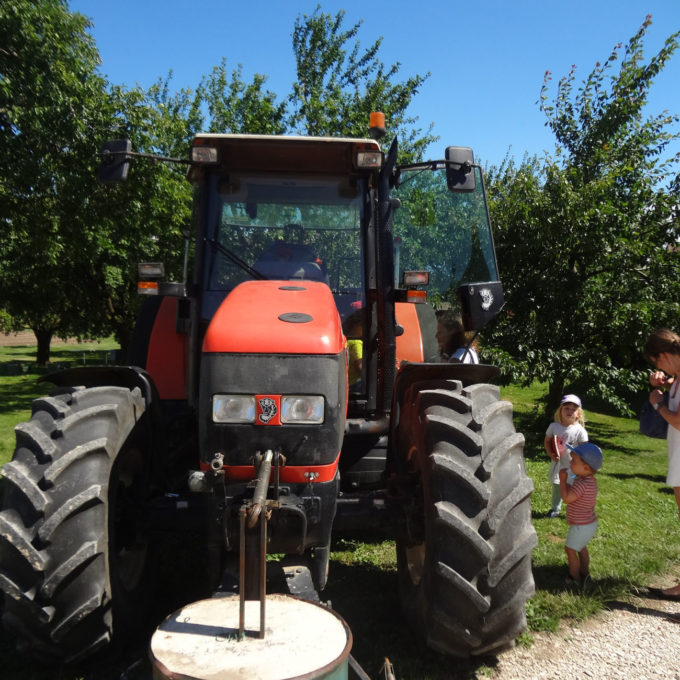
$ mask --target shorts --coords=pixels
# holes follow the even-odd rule
[[[594,522],[584,525],[570,525],[565,543],[566,547],[579,552],[585,548],[594,536],[597,530],[598,523],[596,519]]]

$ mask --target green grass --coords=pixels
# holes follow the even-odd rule
[[[519,644],[531,644],[532,632],[555,630],[562,619],[581,620],[623,600],[670,571],[680,560],[677,508],[671,490],[665,486],[666,462],[666,441],[648,439],[637,432],[637,420],[588,411],[586,403],[586,425],[590,438],[604,451],[604,466],[598,474],[599,492],[598,505],[599,531],[590,546],[592,583],[584,593],[565,590],[566,561],[563,544],[567,529],[565,519],[549,519],[551,486],[547,477],[548,461],[542,442],[548,422],[540,411],[546,390],[544,385],[535,384],[527,388],[512,386],[502,389],[503,397],[514,403],[517,429],[525,434],[527,471],[536,485],[532,500],[533,522],[539,538],[533,557],[536,594],[527,605],[529,628]],[[399,609],[394,543],[376,535],[334,539],[328,586],[324,595],[347,621],[354,635],[353,654],[371,677],[378,677],[385,657],[389,658],[399,679],[475,679],[493,675],[494,660],[458,661],[444,658],[417,645]],[[13,426],[30,417],[30,400],[47,390],[36,382],[38,375],[34,366],[26,374],[0,377],[0,464],[10,459],[14,445]],[[58,675],[45,671],[18,656],[7,636],[0,638],[0,655],[4,677],[13,680],[45,680],[56,677],[66,680],[117,680],[125,665],[106,665],[75,673],[62,668]],[[55,346],[54,361],[80,363],[86,346]],[[32,360],[30,348],[0,348],[0,362]],[[129,680],[148,679],[148,667],[143,665],[129,674]]]
[[[586,425],[590,439],[603,448],[604,464],[597,476],[599,488],[597,511],[599,522],[598,533],[590,546],[592,583],[586,593],[568,592],[562,587],[567,568],[563,545],[567,527],[564,519],[548,519],[547,512],[550,508],[551,484],[547,477],[548,461],[541,442],[548,422],[537,417],[536,398],[542,388],[535,386],[526,392],[515,388],[504,390],[504,396],[514,402],[519,422],[535,424],[525,450],[528,472],[534,481],[535,489],[532,499],[532,514],[539,541],[533,557],[537,593],[528,606],[530,630],[555,630],[561,618],[581,619],[605,608],[609,603],[626,597],[653,581],[655,576],[669,571],[680,558],[680,543],[672,538],[677,535],[678,511],[671,489],[665,485],[667,455],[666,442],[647,438],[639,434],[637,420],[586,411]]]
[[[109,359],[108,354],[119,347],[113,339],[107,339],[94,343],[72,344],[56,343],[51,346],[50,363],[49,367],[38,367],[36,363],[36,349],[32,346],[0,346],[0,466],[10,460],[14,449],[13,429],[16,424],[30,419],[30,406],[33,399],[46,393],[50,385],[38,382],[41,376],[53,369],[70,365],[82,365],[105,364]]]

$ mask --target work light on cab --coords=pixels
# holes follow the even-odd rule
[[[158,295],[158,279],[163,277],[165,273],[163,263],[153,262],[140,262],[137,266],[139,279],[137,285],[137,293],[143,295]]]
[[[415,286],[427,286],[429,283],[429,271],[405,271],[403,275],[403,280],[404,286],[408,287]]]
[[[218,161],[218,149],[214,147],[193,146],[191,149],[191,160],[196,163],[207,164],[216,164]]]
[[[360,169],[373,169],[371,168],[379,169],[382,164],[382,152],[376,151],[358,151],[356,157],[356,167]]]

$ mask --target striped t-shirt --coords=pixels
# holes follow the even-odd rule
[[[595,506],[598,489],[597,481],[593,475],[585,477],[578,477],[571,486],[571,491],[578,495],[575,500],[567,504],[566,519],[568,524],[573,525],[585,525],[596,521]]]

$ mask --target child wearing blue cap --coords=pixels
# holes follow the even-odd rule
[[[589,575],[590,558],[587,546],[597,531],[597,520],[595,509],[598,487],[595,474],[603,465],[603,455],[599,447],[589,441],[574,447],[567,445],[571,452],[570,468],[576,478],[570,486],[567,482],[568,470],[560,470],[559,477],[562,500],[567,504],[566,518],[569,528],[565,544],[569,573],[566,584],[581,584]]]
[[[548,476],[552,484],[552,492],[551,509],[548,516],[554,518],[560,515],[562,502],[559,479],[559,470],[569,470],[570,455],[565,445],[576,446],[589,440],[585,425],[585,419],[580,398],[574,394],[565,394],[561,399],[560,405],[554,415],[554,420],[549,426],[545,434],[544,447],[551,460]]]

